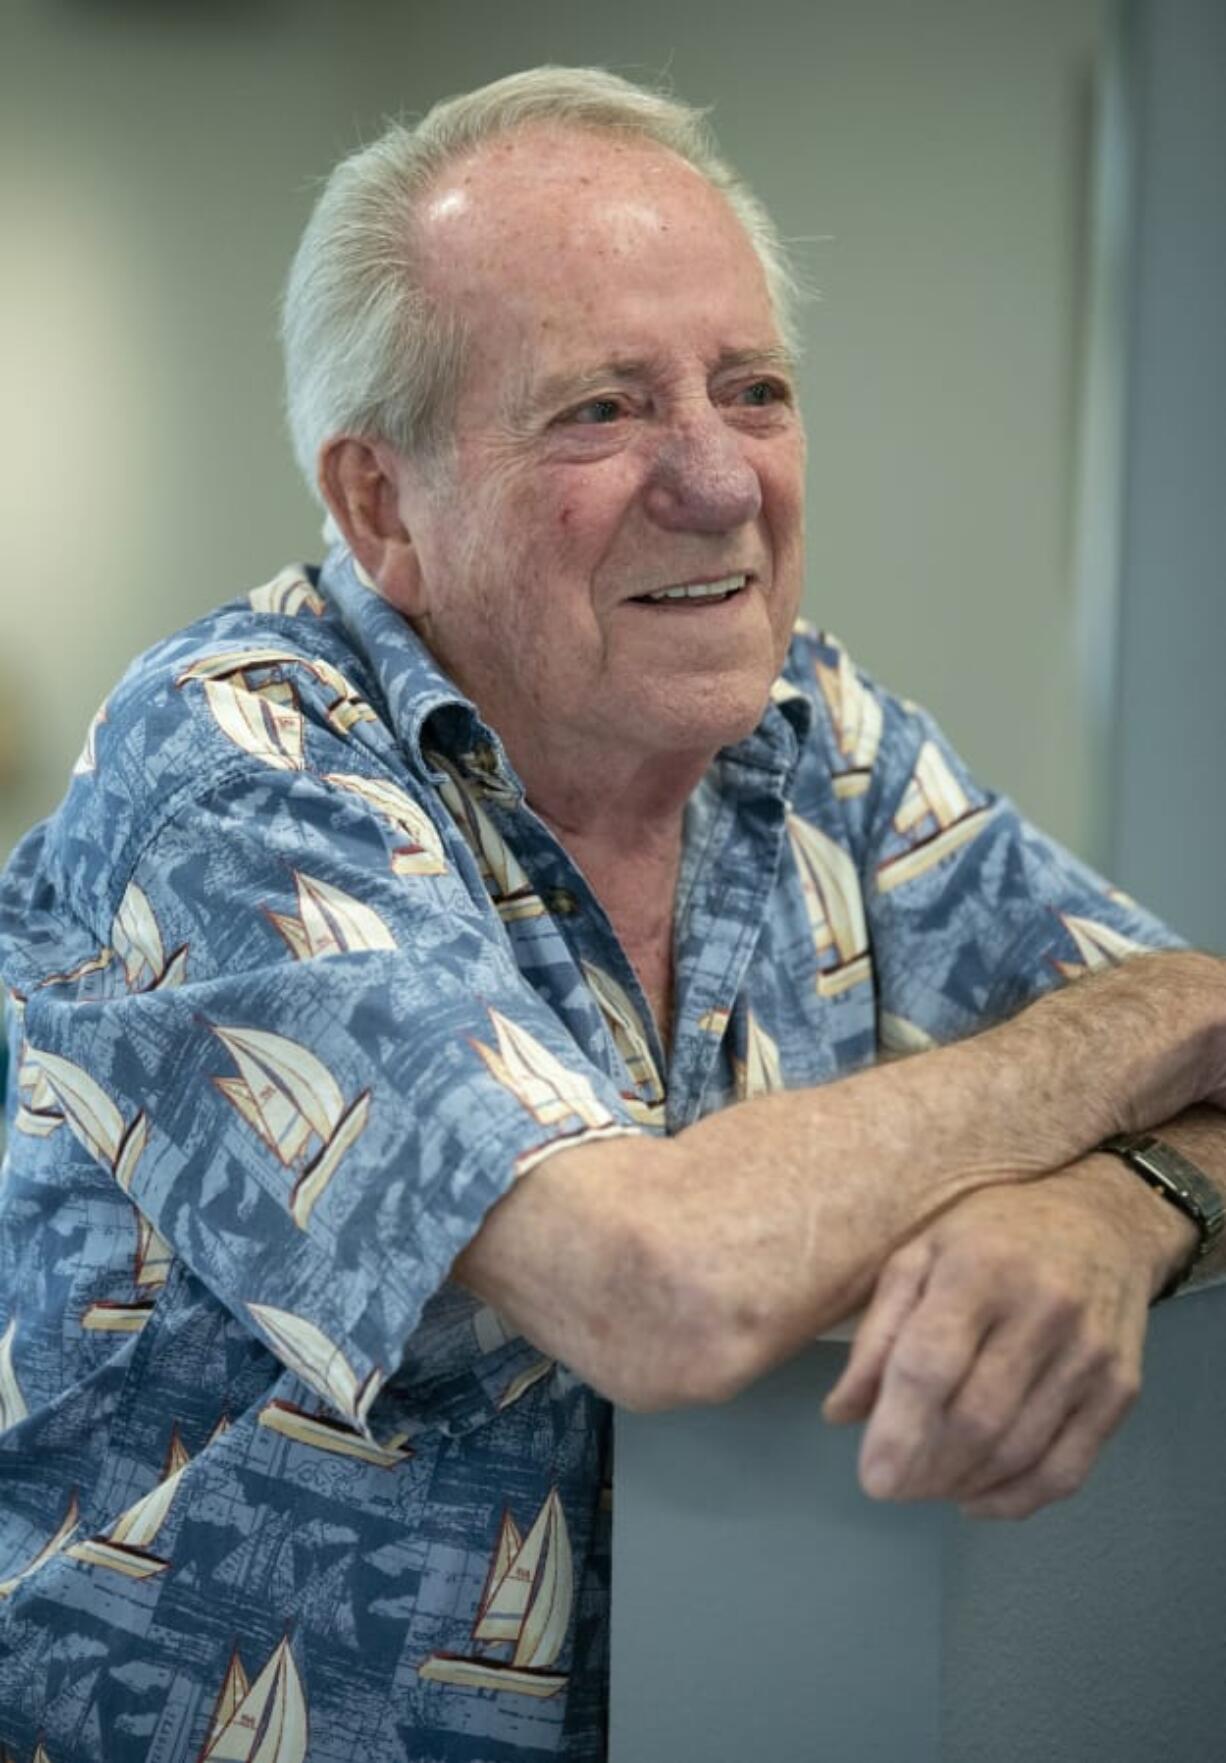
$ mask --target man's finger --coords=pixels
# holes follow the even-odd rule
[[[968,1457],[959,1474],[953,1473],[941,1493],[965,1502],[1015,1482],[1040,1464],[1071,1417],[1090,1394],[1084,1378],[1071,1376],[1066,1360],[1049,1355],[1038,1362],[1035,1379],[1015,1407],[1010,1419],[989,1438],[985,1436],[978,1457]],[[967,1412],[984,1414],[981,1397],[972,1397]],[[992,1366],[977,1367],[970,1382],[993,1370]]]
[[[860,1479],[865,1492],[877,1498],[906,1498],[924,1476],[928,1459],[940,1448],[946,1421],[946,1406],[967,1375],[994,1320],[981,1295],[968,1304],[966,1294],[942,1281],[942,1291],[935,1293],[931,1284],[901,1329],[887,1357],[860,1453]]]
[[[1135,1348],[1121,1355],[1109,1371],[1092,1379],[1084,1400],[1071,1408],[1049,1446],[1025,1469],[960,1500],[961,1509],[967,1517],[1024,1518],[1051,1502],[1068,1497],[1082,1486],[1102,1448],[1132,1408],[1140,1388],[1142,1322]],[[1024,1458],[1029,1448],[1024,1442],[1016,1445],[1017,1458]],[[1001,1455],[1006,1461],[1013,1451],[1012,1442]]]
[[[1010,1474],[1027,1469],[1039,1458],[1085,1390],[1068,1391],[1068,1379],[1048,1374],[1060,1346],[1060,1336],[1049,1317],[1030,1315],[1004,1318],[983,1336],[977,1354],[930,1429],[923,1457],[914,1457],[908,1479],[896,1489],[896,1498],[926,1499],[978,1494]],[[1024,1439],[1017,1438],[1036,1399],[1050,1384],[1050,1421],[1036,1412]],[[1028,1455],[1018,1455],[1034,1437]],[[1015,1451],[1012,1457],[1002,1455],[1008,1445]]]
[[[857,1329],[844,1372],[823,1403],[823,1416],[829,1423],[842,1424],[866,1419],[877,1397],[881,1373],[900,1330],[922,1296],[933,1257],[930,1245],[901,1250],[883,1268],[869,1305]]]

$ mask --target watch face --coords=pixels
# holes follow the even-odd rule
[[[1201,1253],[1223,1227],[1223,1201],[1215,1186],[1201,1170],[1181,1153],[1161,1141],[1153,1141],[1144,1151],[1134,1154],[1136,1161],[1160,1183],[1169,1198],[1197,1223],[1202,1235]]]
[[[1216,1186],[1193,1162],[1172,1146],[1151,1134],[1124,1134],[1106,1140],[1102,1148],[1119,1156],[1150,1186],[1196,1225],[1199,1237],[1197,1248],[1182,1270],[1175,1274],[1160,1296],[1168,1296],[1180,1287],[1222,1232],[1226,1216],[1223,1198]]]

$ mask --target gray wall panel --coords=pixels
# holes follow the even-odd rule
[[[1219,0],[1169,0],[1133,6],[1129,13],[1137,187],[1117,717],[1114,875],[1195,942],[1226,949],[1226,9]]]

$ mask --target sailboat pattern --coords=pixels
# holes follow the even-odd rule
[[[603,1399],[448,1276],[490,1208],[539,1162],[585,1140],[677,1132],[707,1113],[958,1037],[1086,971],[1178,939],[975,782],[926,714],[875,687],[834,640],[800,627],[757,731],[715,759],[687,811],[676,936],[676,1012],[668,1055],[637,977],[582,874],[534,814],[497,736],[339,548],[321,570],[296,566],[150,651],[108,697],[59,811],[22,841],[0,881],[0,962],[10,994],[9,1138],[0,1199],[0,1749],[19,1763],[308,1763],[358,1755],[383,1763],[497,1757],[592,1763],[603,1756],[608,1654],[610,1411]]]

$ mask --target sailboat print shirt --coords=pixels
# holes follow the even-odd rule
[[[9,1133],[0,1188],[0,1754],[24,1763],[170,1763],[210,1757],[276,1763],[577,1763],[605,1756],[610,1525],[608,1404],[447,1277],[494,1202],[544,1158],[589,1136],[676,1133],[709,1112],[775,1087],[823,1084],[880,1056],[963,1035],[1056,983],[1172,935],[973,782],[926,714],[873,688],[834,641],[800,628],[758,731],[719,755],[687,808],[676,926],[676,1023],[668,1070],[636,976],[583,877],[528,805],[498,740],[340,547],[321,570],[291,570],[156,647],[133,666],[94,720],[62,807],[19,846],[0,885],[0,953],[10,997]]]

